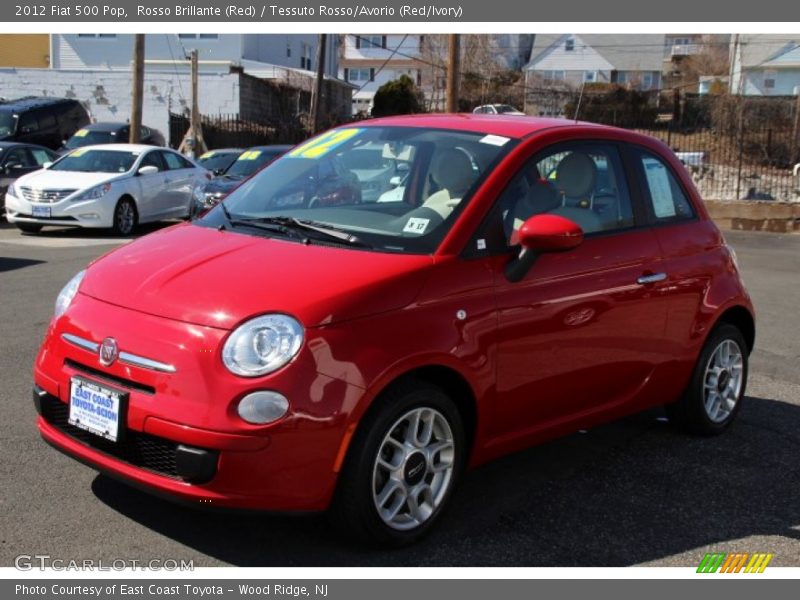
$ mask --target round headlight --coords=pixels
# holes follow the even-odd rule
[[[54,314],[55,318],[60,317],[67,309],[76,295],[82,280],[85,274],[85,270],[83,270],[78,273],[63,287],[58,296],[55,303],[55,309]]]
[[[255,318],[238,327],[225,342],[222,353],[223,362],[228,370],[237,375],[248,377],[264,375],[276,370],[288,363],[299,351],[303,341],[303,328],[297,320],[286,315],[272,314]]]
[[[288,410],[289,404],[287,399],[282,395],[276,392],[270,391],[259,391],[247,395],[240,401],[237,407],[237,411],[240,417],[245,421],[254,424],[265,424],[273,422],[284,416]]]

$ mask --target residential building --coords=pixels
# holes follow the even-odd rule
[[[529,86],[572,88],[578,88],[587,83],[617,83],[641,90],[657,90],[661,88],[661,75],[664,57],[665,36],[661,34],[537,34],[533,43],[530,62],[525,67],[526,81]]]
[[[708,82],[723,78],[729,72],[728,49],[731,35],[727,34],[666,34],[665,41],[662,89],[678,89],[684,92],[692,92],[707,93]]]
[[[395,34],[345,34],[342,38],[339,66],[339,77],[355,86],[352,103],[352,114],[362,113],[369,114],[372,106],[375,93],[384,84],[405,75],[411,78],[417,86],[422,86],[422,64],[420,60],[422,48],[425,43],[425,35]]]
[[[800,34],[739,34],[732,37],[730,45],[731,64],[729,89],[732,94],[740,94],[752,96],[771,96],[800,95]]]

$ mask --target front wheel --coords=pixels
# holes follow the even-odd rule
[[[114,234],[120,236],[127,236],[132,234],[136,226],[138,218],[136,208],[134,202],[129,198],[123,198],[118,201],[114,212],[112,229]]]
[[[413,382],[390,390],[375,402],[381,402],[363,421],[349,451],[331,511],[334,525],[363,541],[398,546],[414,542],[426,533],[439,517],[450,497],[466,458],[465,434],[460,414],[451,399],[439,388],[423,382]]]
[[[685,431],[703,435],[713,435],[723,432],[731,425],[740,409],[744,395],[748,373],[748,349],[743,336],[738,328],[728,323],[722,323],[713,330],[705,344],[696,365],[687,390],[679,401],[666,407],[668,416],[672,424]]]

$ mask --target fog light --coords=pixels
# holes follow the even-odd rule
[[[239,402],[237,410],[240,417],[249,423],[258,424],[263,424],[270,423],[279,419],[286,414],[289,406],[288,400],[282,395],[276,392],[270,391],[260,391],[249,394]]]

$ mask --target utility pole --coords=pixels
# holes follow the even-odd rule
[[[144,60],[145,38],[144,34],[135,34],[133,62],[132,95],[132,108],[129,123],[130,127],[129,136],[129,142],[133,144],[140,142],[140,136],[142,120],[143,89],[144,87]]]
[[[796,163],[800,162],[800,89],[796,89],[797,93],[795,105],[795,110],[793,128],[793,135],[792,139],[793,147],[793,153],[792,162]]]
[[[194,157],[205,152],[207,148],[203,138],[202,131],[201,117],[199,109],[198,82],[198,49],[193,49],[190,54],[191,68],[191,89],[192,99],[190,119],[190,126],[181,143],[178,150],[180,152]]]
[[[447,70],[446,111],[450,113],[454,113],[458,112],[458,93],[460,73],[460,38],[459,34],[450,34],[448,40],[448,66]]]
[[[316,56],[316,75],[311,99],[310,120],[310,124],[313,134],[317,133],[320,127],[320,115],[323,86],[325,70],[327,34],[319,34],[318,41],[318,46]]]

